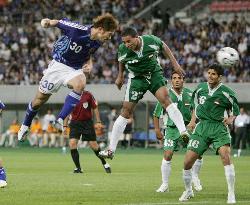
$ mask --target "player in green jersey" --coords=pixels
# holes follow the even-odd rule
[[[159,102],[156,105],[153,116],[154,116],[154,125],[156,134],[158,139],[161,140],[164,138],[160,130],[159,122],[159,118],[163,116],[163,121],[165,126],[164,143],[164,155],[161,166],[162,182],[161,186],[155,192],[164,192],[169,190],[169,186],[168,184],[171,171],[171,162],[174,151],[179,151],[179,145],[182,141],[179,134],[178,130],[172,120],[167,118],[166,114],[163,108]],[[173,103],[175,103],[182,114],[184,119],[185,125],[188,125],[191,119],[191,115],[190,108],[191,103],[192,91],[189,89],[183,86],[184,82],[184,76],[180,73],[174,71],[171,76],[171,80],[172,86],[169,90],[169,96]],[[198,176],[201,168],[202,162],[202,158],[200,157],[195,163],[192,168],[192,180],[195,190],[199,191],[203,190],[201,185]]]
[[[133,112],[135,107],[138,102],[148,90],[154,95],[162,105],[168,114],[170,118],[175,124],[183,138],[188,141],[189,137],[185,127],[182,115],[175,104],[171,102],[170,98],[169,98],[167,89],[165,85],[165,80],[163,76],[163,72],[158,59],[158,55],[161,51],[165,57],[169,58],[174,68],[178,72],[184,72],[176,60],[168,46],[156,36],[148,35],[138,36],[137,31],[130,27],[123,29],[121,36],[123,42],[119,47],[118,51],[119,71],[118,76],[115,83],[120,90],[124,82],[124,71],[126,68],[129,73],[125,97],[121,114],[115,122],[113,126],[109,148],[106,150],[99,152],[100,155],[112,159],[119,139],[123,132],[127,124],[129,118]]]
[[[236,203],[234,190],[235,178],[235,174],[234,167],[231,161],[230,156],[231,148],[230,150],[231,137],[229,132],[228,125],[232,124],[235,118],[239,113],[238,103],[234,92],[228,87],[222,84],[221,81],[223,73],[223,69],[219,64],[214,64],[209,66],[207,74],[208,74],[208,82],[199,84],[192,96],[192,106],[194,110],[190,124],[194,127],[195,123],[196,117],[200,120],[195,127],[194,131],[190,137],[190,140],[188,144],[188,150],[185,156],[184,164],[183,177],[185,188],[185,190],[179,200],[182,201],[187,201],[189,198],[194,197],[191,184],[192,178],[191,169],[195,161],[207,150],[210,145],[212,145],[221,158],[221,160],[224,166],[225,173],[228,189],[228,196],[227,203]]]

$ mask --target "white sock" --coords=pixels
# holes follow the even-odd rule
[[[191,191],[192,189],[191,183],[192,179],[192,174],[191,169],[187,170],[183,170],[183,179],[186,191]]]
[[[109,149],[110,149],[114,152],[115,152],[117,145],[121,135],[122,135],[124,131],[128,121],[129,120],[125,118],[120,115],[116,120],[114,123],[112,130],[110,142]]]
[[[183,117],[181,113],[177,107],[174,103],[171,103],[166,109],[167,112],[169,117],[174,123],[178,129],[181,134],[183,132],[187,130],[186,129],[184,122]]]
[[[197,159],[194,164],[192,168],[192,177],[197,178],[198,178],[201,167],[203,163],[203,159]]]
[[[162,182],[164,184],[168,184],[170,173],[171,175],[171,161],[167,161],[163,158],[161,166]]]
[[[227,180],[228,190],[229,193],[234,193],[235,177],[235,173],[234,166],[235,165],[232,164],[224,166],[226,179]]]

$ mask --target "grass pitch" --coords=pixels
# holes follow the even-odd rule
[[[87,149],[80,151],[80,160],[85,174],[72,174],[74,168],[69,151],[65,154],[61,154],[61,149],[48,149],[26,148],[22,148],[12,149],[0,148],[0,157],[4,160],[4,164],[7,171],[8,185],[5,189],[0,189],[0,204],[3,205],[103,205],[150,205],[181,204],[177,201],[184,189],[182,179],[182,168],[184,153],[174,155],[172,163],[172,171],[170,179],[170,193],[156,193],[155,191],[161,183],[161,177],[160,168],[162,157],[162,150],[148,149],[118,150],[114,159],[110,162],[112,169],[112,174],[106,174],[100,162],[91,150]],[[195,193],[195,198],[183,204],[226,204],[227,190],[223,167],[218,156],[208,154],[204,156],[204,161],[200,177],[203,185],[203,189],[200,193]],[[236,196],[237,204],[250,204],[250,155],[233,159],[236,172]]]

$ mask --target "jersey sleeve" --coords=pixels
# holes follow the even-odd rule
[[[159,102],[158,102],[155,107],[153,114],[154,117],[160,118],[160,117],[162,113],[163,108]]]
[[[194,110],[198,105],[198,90],[200,89],[196,88],[192,93],[191,100],[190,105],[191,103],[190,110],[190,111]]]
[[[163,44],[162,40],[156,36],[152,35],[149,36],[153,39],[153,40],[157,47],[158,45],[160,51],[161,49],[162,51]]]
[[[121,44],[118,49],[118,62],[123,63],[124,63],[124,59],[126,58],[126,53],[123,52],[124,48],[123,44]]]
[[[90,100],[91,108],[95,109],[96,108],[98,104],[96,100],[92,94],[90,92],[89,94]]]
[[[86,26],[80,25],[79,23],[68,20],[70,19],[64,18],[60,20],[59,21],[57,25],[56,25],[59,29],[63,30],[64,34],[70,33],[71,31],[79,29],[82,30],[88,30],[88,27]]]
[[[231,109],[230,109],[232,113],[233,116],[236,116],[240,114],[239,110],[239,106],[238,101],[234,92],[232,91],[228,93],[228,96],[226,96],[230,102],[231,104]]]

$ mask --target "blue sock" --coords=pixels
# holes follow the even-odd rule
[[[80,100],[81,96],[81,94],[77,93],[73,91],[69,93],[65,100],[65,101],[64,105],[59,114],[57,117],[58,120],[60,118],[64,120],[72,111],[73,109]]]
[[[3,167],[1,168],[0,169],[0,180],[6,181],[6,173]]]
[[[39,110],[34,110],[33,111],[32,106],[31,102],[30,102],[26,111],[25,119],[24,120],[23,125],[25,125],[29,127],[30,127],[31,124],[33,119],[37,113],[38,111]]]

